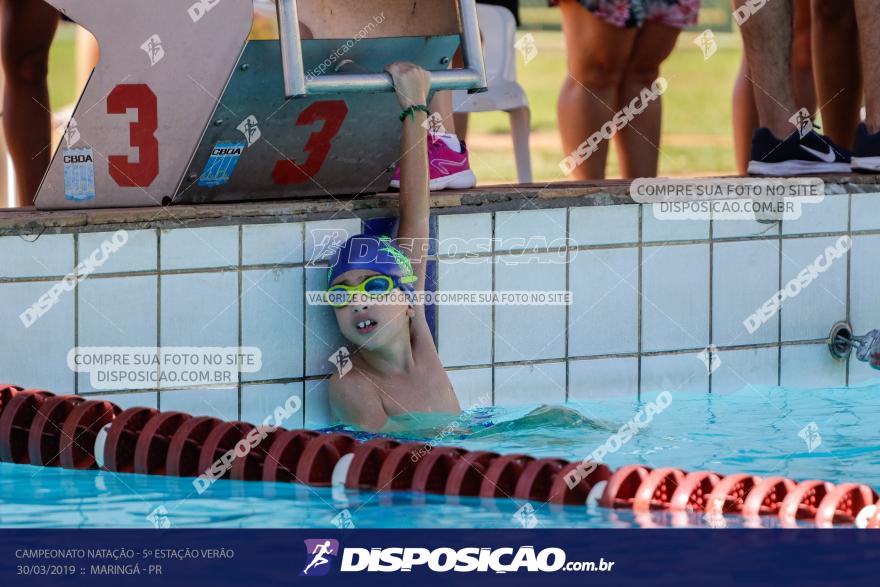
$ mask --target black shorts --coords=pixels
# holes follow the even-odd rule
[[[509,9],[514,15],[518,26],[520,25],[519,4],[519,0],[477,0],[478,3],[501,6]]]

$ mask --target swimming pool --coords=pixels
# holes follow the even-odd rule
[[[448,497],[407,492],[380,493],[333,490],[293,484],[220,481],[198,496],[190,479],[0,464],[0,527],[102,528],[201,527],[234,528],[272,528],[353,526],[358,528],[565,527],[621,527],[663,525],[708,525],[697,513],[673,520],[667,512],[638,516],[629,511],[603,509],[596,506],[558,506],[525,502]],[[779,475],[798,480],[858,481],[880,489],[880,437],[875,430],[880,414],[880,381],[856,388],[809,390],[750,386],[732,394],[671,393],[672,402],[640,433],[604,459],[612,467],[637,463],[652,467],[674,466],[689,470],[705,469],[723,473],[746,472],[762,476]],[[604,399],[589,403],[571,403],[564,407],[526,406],[515,409],[486,408],[466,412],[451,431],[435,421],[405,435],[407,439],[506,453],[522,452],[537,457],[584,458],[644,406],[629,399]],[[743,526],[743,519],[731,515],[726,521],[729,527]],[[644,401],[652,401],[658,394],[644,394]],[[766,518],[761,523],[773,525],[776,518]]]

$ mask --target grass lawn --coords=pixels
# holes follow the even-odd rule
[[[678,47],[664,65],[661,72],[670,84],[663,97],[664,113],[660,160],[660,175],[701,175],[734,171],[732,143],[731,101],[732,86],[738,68],[741,50],[738,34],[716,33],[719,49],[708,61],[704,61],[700,49],[691,42],[697,33],[685,32],[680,38]],[[556,99],[565,75],[565,48],[561,31],[536,30],[531,32],[521,31],[518,35],[533,34],[538,54],[528,65],[518,59],[518,76],[529,97],[532,113],[532,155],[535,181],[549,181],[563,179],[558,164],[563,156],[557,131]],[[516,180],[507,116],[504,112],[473,115],[471,125],[472,166],[482,184]],[[50,91],[52,107],[56,109],[73,101],[75,77],[73,28],[63,25],[53,46],[50,68]],[[607,177],[620,177],[612,149]],[[556,11],[530,9],[545,17],[555,15]]]

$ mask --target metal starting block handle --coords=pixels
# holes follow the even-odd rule
[[[297,0],[277,0],[279,31],[284,78],[285,93],[288,98],[293,98],[317,95],[377,92],[391,92],[395,89],[391,76],[386,73],[344,73],[326,74],[306,79],[304,65],[297,7]],[[459,0],[462,29],[462,51],[465,68],[431,72],[431,90],[468,90],[473,93],[484,91],[488,85],[481,47],[475,0]]]

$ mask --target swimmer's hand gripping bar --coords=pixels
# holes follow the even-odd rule
[[[297,5],[297,0],[277,0],[280,41],[286,96],[290,98],[324,94],[383,92],[394,91],[393,81],[388,73],[347,73],[325,74],[307,78],[304,69]],[[483,91],[488,86],[482,52],[475,0],[459,0],[462,28],[462,52],[465,68],[431,72],[431,90],[469,90],[473,92]]]

